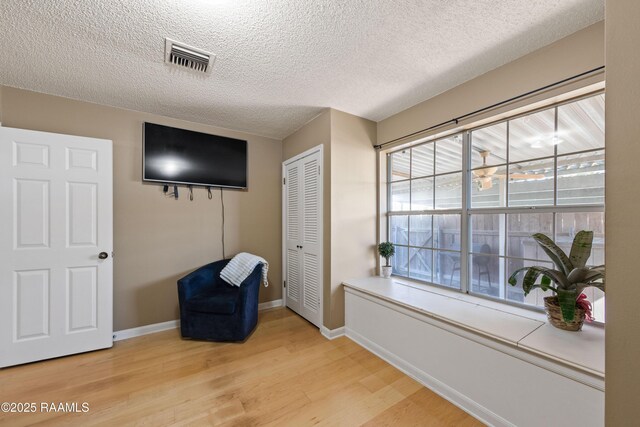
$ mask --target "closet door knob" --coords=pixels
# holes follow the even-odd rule
[[[104,252],[101,252],[98,256],[98,258],[103,260],[108,258],[108,253]]]

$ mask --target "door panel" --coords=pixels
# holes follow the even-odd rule
[[[319,270],[320,268],[317,255],[305,253],[304,254],[304,313],[313,318],[317,316],[320,303],[320,291]]]
[[[98,296],[97,270],[97,266],[89,266],[85,267],[76,267],[67,269],[67,294],[68,318],[67,331],[74,332],[97,328],[97,322]]]
[[[290,306],[297,311],[300,298],[300,278],[299,257],[299,253],[297,250],[289,249],[287,251],[287,266],[288,264],[287,273],[287,298],[295,305]]]
[[[32,166],[44,168],[49,168],[49,147],[46,145],[34,144],[15,141],[13,143],[13,166]]]
[[[16,296],[14,309],[15,317],[15,331],[14,336],[16,341],[28,339],[47,337],[49,336],[49,306],[50,302],[49,293],[50,287],[49,270],[33,270],[29,271],[18,271],[14,272],[14,291]]]
[[[304,220],[304,244],[318,244],[319,240],[319,216],[318,214],[319,200],[318,194],[319,188],[318,176],[319,178],[318,160],[315,158],[311,158],[304,162],[304,198],[303,202]]]
[[[68,246],[81,246],[97,247],[97,185],[93,183],[67,183],[67,200],[69,204],[67,208],[68,216],[67,220],[68,222],[67,229],[68,233],[67,238]]]
[[[99,251],[111,254],[113,249],[112,190],[112,152],[111,141],[0,127],[0,197],[9,203],[0,204],[0,235],[13,237],[0,239],[0,367],[8,366],[112,346],[112,292],[113,262],[111,256],[103,261],[98,258]]]
[[[50,232],[49,227],[51,222],[49,212],[49,181],[20,179],[14,179],[14,189],[13,196],[15,209],[13,234],[15,235],[15,249],[42,248],[49,247]]]
[[[299,248],[298,249],[301,232],[300,227],[301,221],[300,198],[300,180],[299,165],[293,164],[286,167],[286,185],[285,189],[286,211],[287,213],[285,222],[286,226],[286,289],[286,296],[287,306],[298,313],[301,311],[301,304],[300,300],[301,292],[301,268]]]
[[[68,170],[75,169],[87,169],[95,171],[97,170],[97,162],[98,152],[94,150],[90,150],[74,148],[67,148],[66,151],[67,157],[66,166]]]
[[[287,239],[293,242],[298,242],[300,238],[300,231],[299,227],[300,221],[300,211],[299,207],[300,201],[299,193],[300,187],[299,182],[298,165],[296,164],[287,168],[287,177],[286,179],[288,183],[287,192]]]
[[[321,254],[320,235],[321,229],[322,213],[320,209],[322,196],[321,192],[320,153],[316,153],[302,159],[304,170],[303,201],[304,231],[301,244],[301,250],[304,261],[303,280],[303,287],[304,299],[302,316],[319,327],[321,322],[320,309],[321,275],[322,271],[320,262]]]

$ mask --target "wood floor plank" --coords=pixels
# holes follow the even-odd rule
[[[344,336],[329,342],[313,326],[287,309],[275,309],[260,313],[258,328],[245,343],[214,343],[181,339],[176,329],[114,343],[113,349],[82,354],[0,370],[0,402],[89,402],[89,413],[44,413],[22,414],[0,413],[0,425],[18,426],[37,425],[127,426],[132,425],[167,426],[288,426],[327,425],[333,426],[384,425],[477,426],[479,422]]]
[[[426,389],[420,389],[407,398],[388,408],[365,424],[366,427],[391,426],[432,426],[453,425],[463,427],[483,426],[483,424],[472,418],[462,410],[452,405],[438,405],[437,403],[442,399],[434,393]]]

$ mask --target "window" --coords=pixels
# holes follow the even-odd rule
[[[460,134],[390,154],[390,178],[389,191],[390,209],[393,213],[389,218],[389,240],[396,244],[396,254],[394,258],[393,269],[394,274],[460,289],[460,276],[449,274],[453,271],[460,271],[461,259],[462,177],[463,136]]]
[[[508,285],[507,278],[518,268],[534,265],[552,265],[550,260],[530,236],[538,231],[549,235],[568,253],[575,232],[583,229],[594,230],[594,243],[589,265],[604,264],[604,94],[597,94],[401,150],[388,154],[388,238],[397,246],[392,269],[394,274],[411,278],[477,295],[533,307],[542,307],[545,294],[538,289],[525,297],[521,288]],[[604,293],[594,288],[584,291],[593,305],[596,319],[604,321]]]

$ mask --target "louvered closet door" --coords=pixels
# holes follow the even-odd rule
[[[322,257],[322,188],[321,151],[318,150],[299,159],[285,164],[285,240],[286,301],[287,306],[317,326],[321,325]]]

